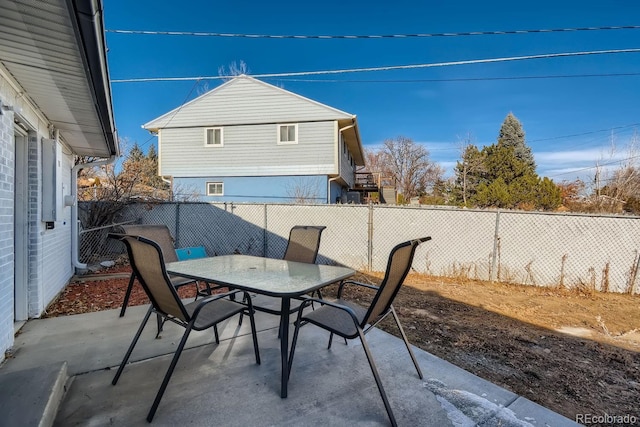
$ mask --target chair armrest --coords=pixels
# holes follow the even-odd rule
[[[202,309],[203,307],[210,303],[238,293],[244,293],[250,304],[250,297],[247,292],[239,290],[235,290],[233,291],[208,297],[201,300],[192,313],[192,317],[196,318],[198,314]]]
[[[352,284],[358,286],[370,289],[377,291],[380,288],[377,286],[349,280],[345,280],[340,283],[338,290],[338,298],[341,298],[344,286],[348,284]]]
[[[351,308],[347,306],[340,304],[334,302],[329,300],[316,298],[304,297],[300,297],[303,301],[298,310],[298,321],[300,320],[304,307],[309,306],[312,302],[316,302],[322,305],[327,305],[332,307],[338,309],[342,310],[348,313],[351,317],[356,325],[359,323],[355,311]]]
[[[124,233],[109,232],[107,236],[109,238],[117,240],[121,240],[125,237],[129,236],[128,234]]]

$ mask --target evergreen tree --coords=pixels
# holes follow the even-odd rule
[[[456,180],[453,194],[454,200],[464,206],[468,206],[470,200],[472,200],[477,192],[478,186],[484,179],[485,169],[485,153],[480,151],[474,144],[469,144],[464,147],[461,160],[457,162],[455,169]]]
[[[498,137],[498,145],[510,147],[514,149],[515,156],[521,161],[534,173],[536,168],[534,158],[530,148],[525,141],[525,133],[519,120],[510,112],[506,117],[500,129]]]
[[[561,195],[560,188],[548,178],[540,179],[535,171],[535,163],[531,150],[525,143],[525,133],[519,121],[513,114],[509,113],[503,123],[496,143],[485,147],[480,151],[473,145],[467,145],[456,167],[456,200],[466,205],[514,209],[542,209],[549,210],[557,208],[561,203]]]
[[[477,193],[474,198],[475,204],[479,207],[487,207],[510,208],[512,204],[511,194],[507,185],[501,177],[489,183],[485,182],[481,183],[478,187]]]
[[[538,184],[538,194],[537,203],[540,208],[547,210],[552,210],[558,208],[562,203],[562,193],[560,187],[556,184],[549,177],[544,177]]]
[[[158,189],[168,189],[168,184],[162,180],[162,179],[158,174],[158,157],[155,145],[150,145],[144,163],[145,163],[144,174],[147,185],[151,186]]]
[[[534,172],[530,170],[525,162],[518,158],[516,154],[513,146],[498,143],[483,148],[483,153],[485,161],[485,168],[484,179],[490,182],[500,178],[508,185],[515,180],[526,175]]]
[[[125,162],[129,161],[134,163],[137,162],[141,162],[144,158],[145,156],[142,150],[139,146],[137,142],[136,142],[130,151],[126,161]]]

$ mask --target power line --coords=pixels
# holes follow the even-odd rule
[[[598,74],[577,74],[555,75],[521,76],[508,76],[486,77],[454,78],[426,79],[393,79],[377,80],[337,79],[275,79],[273,80],[284,82],[339,83],[412,83],[435,82],[454,82],[477,81],[519,80],[536,79],[576,78],[607,77],[640,76],[640,73],[600,73]]]
[[[640,125],[640,123],[634,123],[627,125],[614,127],[610,128],[591,131],[575,134],[561,136],[545,138],[538,139],[526,141],[530,143],[533,142],[537,142],[553,140],[581,136],[589,135],[597,133],[606,132],[617,130],[624,129]]]
[[[204,37],[237,38],[266,39],[385,39],[408,38],[434,38],[468,36],[501,35],[526,34],[549,33],[596,31],[623,30],[633,30],[640,29],[640,25],[632,25],[628,26],[607,26],[570,28],[538,29],[495,31],[456,32],[436,33],[396,34],[370,35],[284,35],[229,33],[185,31],[161,31],[139,30],[109,29],[105,30],[107,33],[135,35],[191,36]]]
[[[636,155],[628,157],[621,159],[613,160],[608,162],[600,163],[594,166],[587,167],[567,172],[559,173],[548,177],[550,178],[576,173],[577,172],[581,172],[599,168],[599,167],[604,166],[611,165],[635,159],[640,158],[640,155]]]
[[[182,109],[190,97],[193,92],[199,84],[200,81],[198,79],[192,87],[182,103],[174,112],[169,119],[166,124],[168,125],[173,119],[178,112]],[[140,147],[144,147],[146,145],[152,140],[155,138],[155,135],[151,135]]]
[[[542,59],[610,54],[633,53],[640,53],[640,48],[631,48],[627,49],[615,49],[595,51],[586,51],[555,53],[532,55],[483,59],[452,61],[447,62],[390,66],[330,70],[278,73],[260,74],[252,75],[252,77],[257,78],[292,77],[297,76],[340,74],[360,72],[369,72],[442,67],[460,65],[467,65]],[[228,76],[202,76],[198,77],[171,77],[149,78],[117,79],[110,81],[113,83],[131,83],[163,81],[184,81],[203,80],[228,79]]]

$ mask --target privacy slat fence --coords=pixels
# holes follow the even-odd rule
[[[317,262],[327,264],[340,264],[361,270],[384,271],[389,250],[398,242],[427,235],[432,236],[433,240],[421,246],[415,256],[413,266],[415,271],[435,276],[488,280],[542,286],[582,287],[596,290],[618,292],[637,292],[639,278],[637,274],[639,259],[640,217],[458,209],[426,207],[376,205],[321,205],[206,203],[171,203],[151,204],[141,203],[128,205],[117,222],[162,223],[167,225],[175,237],[177,247],[205,246],[208,255],[239,253],[278,258],[283,255],[290,228],[295,225],[326,225]],[[82,229],[80,236],[81,248],[80,260],[84,262],[95,262],[118,257],[124,249],[104,241],[110,227],[94,230]],[[91,205],[82,203],[80,209],[87,209]]]

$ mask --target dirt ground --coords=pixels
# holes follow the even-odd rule
[[[575,420],[577,414],[633,416],[640,418],[640,296],[576,291],[436,278],[410,274],[394,304],[411,343],[466,370]],[[128,281],[128,266],[119,266],[80,280],[72,281],[50,306],[45,317],[75,314],[120,307]],[[136,283],[129,305],[143,304],[149,302],[140,286]],[[358,274],[357,280],[372,283],[378,283],[382,276]],[[391,333],[397,333],[394,322],[387,318],[381,327]],[[367,295],[355,291],[346,295],[364,301]],[[192,286],[179,290],[184,298],[193,292]],[[424,366],[425,377],[429,377],[429,366]],[[324,295],[332,295],[329,289]]]

